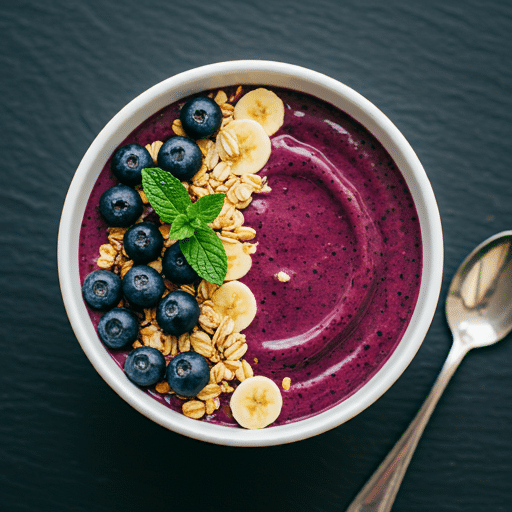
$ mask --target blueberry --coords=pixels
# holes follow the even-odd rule
[[[142,222],[134,225],[125,232],[123,239],[124,248],[130,259],[137,263],[148,263],[155,260],[160,256],[163,246],[163,237],[157,226],[150,222]]]
[[[82,286],[82,294],[85,301],[90,307],[100,310],[104,310],[112,308],[121,300],[122,294],[122,285],[120,277],[112,272],[107,270],[97,270],[90,273],[85,279]]]
[[[197,273],[189,264],[186,260],[181,250],[178,241],[165,250],[162,260],[162,272],[165,277],[172,282],[180,285],[193,283],[198,277]]]
[[[180,136],[174,136],[165,142],[161,147],[158,153],[157,162],[159,167],[169,172],[181,181],[187,180],[193,177],[201,167],[203,158],[202,153],[197,143],[189,138]]]
[[[125,275],[122,281],[122,290],[127,300],[133,305],[145,308],[155,306],[160,299],[165,288],[162,276],[154,269],[146,265],[135,265]]]
[[[99,321],[97,328],[98,335],[103,343],[108,347],[112,349],[118,349],[134,342],[138,338],[139,325],[138,321],[134,314],[126,308],[116,307],[103,315]]]
[[[99,208],[100,212],[110,226],[121,227],[127,227],[134,223],[139,218],[143,211],[143,205],[142,200],[138,192],[131,188],[123,184],[118,184],[106,190],[99,199]]]
[[[165,332],[172,335],[178,336],[186,332],[190,332],[196,324],[200,314],[200,308],[195,298],[187,292],[181,290],[177,290],[166,295],[159,303],[157,307],[156,319],[161,329]]]
[[[111,163],[111,169],[113,173],[121,183],[128,185],[135,185],[140,184],[142,180],[141,171],[144,168],[153,167],[153,161],[151,156],[146,148],[138,144],[133,143],[120,147],[114,154]]]
[[[192,397],[196,395],[208,384],[210,376],[210,371],[209,366],[205,358],[198,353],[191,351],[179,353],[173,358],[167,367],[166,376],[167,381],[172,390],[177,394],[184,397]]]
[[[207,138],[216,133],[220,127],[223,119],[222,112],[219,106],[214,100],[207,97],[195,97],[186,102],[180,111],[179,117],[183,128],[188,136],[195,139]]]
[[[131,351],[126,360],[124,366],[124,370],[128,378],[137,385],[147,387],[155,384],[164,378],[166,369],[166,362],[164,357],[160,351],[152,347],[142,346]]]

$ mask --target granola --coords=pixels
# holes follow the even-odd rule
[[[166,294],[179,288],[193,295],[199,304],[201,313],[197,324],[190,333],[185,333],[178,337],[164,333],[156,321],[156,306],[137,313],[140,324],[138,339],[133,343],[133,348],[144,346],[156,348],[166,357],[167,362],[180,353],[192,350],[207,358],[210,368],[210,382],[192,399],[183,399],[182,412],[188,417],[198,419],[215,412],[220,406],[219,395],[234,392],[233,381],[242,382],[254,375],[252,367],[244,357],[248,349],[248,342],[232,318],[219,314],[212,299],[219,286],[202,279],[196,286],[190,285],[178,286],[164,278]],[[233,121],[235,104],[244,93],[241,85],[230,98],[223,90],[218,90],[212,98],[220,106],[223,118],[221,128],[216,137],[201,139],[197,142],[203,156],[202,166],[189,182],[183,182],[192,201],[209,194],[221,192],[225,193],[225,201],[221,212],[211,224],[226,247],[231,246],[228,255],[244,268],[240,272],[247,272],[250,267],[251,254],[256,252],[258,243],[251,243],[257,234],[255,229],[244,224],[244,216],[242,210],[248,207],[254,194],[272,192],[265,179],[255,174],[242,174],[233,172],[233,163],[243,150],[235,131],[227,129]],[[123,239],[126,228],[111,227],[108,231],[108,244],[100,245],[97,263],[99,268],[111,270],[122,278],[134,264],[124,250]],[[165,250],[175,242],[169,238],[171,225],[160,220],[159,230],[165,242],[160,257],[148,265],[162,273],[162,257]],[[162,141],[157,140],[145,146],[156,165]],[[167,381],[161,381],[153,387],[158,394],[174,394]],[[174,135],[187,136],[180,120],[175,118],[171,127]],[[138,185],[137,189],[144,205],[149,203],[142,187]],[[238,279],[232,274],[229,279]]]

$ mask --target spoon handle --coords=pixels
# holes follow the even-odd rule
[[[390,512],[401,483],[422,433],[438,401],[450,379],[469,349],[466,345],[455,339],[447,358],[428,396],[416,416],[402,436],[350,505],[346,512]]]

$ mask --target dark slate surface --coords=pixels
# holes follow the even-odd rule
[[[302,65],[327,74],[356,89],[382,109],[406,136],[422,161],[436,193],[444,227],[446,261],[442,297],[459,262],[480,241],[498,231],[512,228],[511,140],[512,136],[512,3],[502,0],[456,2],[401,0],[338,1],[334,0],[170,1],[53,0],[0,2],[1,166],[3,184],[0,188],[0,316],[2,361],[0,375],[0,511],[129,511],[170,509],[320,512],[343,511],[412,419],[432,385],[451,344],[441,303],[422,348],[398,382],[378,401],[353,420],[321,436],[290,445],[260,449],[224,448],[186,439],[150,422],[122,401],[98,376],[76,342],[63,307],[57,278],[56,243],[60,212],[68,185],[83,154],[101,128],[125,104],[148,87],[180,71],[211,62],[243,58],[273,59]],[[393,510],[400,512],[507,512],[512,510],[512,339],[469,354],[440,401],[409,468]]]

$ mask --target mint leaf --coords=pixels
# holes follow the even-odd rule
[[[155,211],[165,223],[171,223],[171,228],[169,236],[171,240],[180,240],[180,247],[187,261],[196,271],[199,276],[212,283],[220,285],[224,282],[228,266],[226,253],[222,243],[215,232],[207,223],[214,221],[222,209],[225,197],[224,193],[210,194],[205,196],[192,203],[187,190],[178,179],[171,174],[159,168],[144,168],[142,172],[142,186],[148,200]]]
[[[213,230],[207,226],[196,229],[193,236],[184,240],[180,241],[180,248],[187,261],[198,274],[202,278],[209,282],[219,285],[223,284],[227,271],[227,256],[221,241]]]
[[[187,207],[187,217],[191,220],[198,218],[205,222],[213,222],[217,217],[222,209],[224,203],[225,195],[224,193],[207,194],[200,198],[194,203]]]
[[[186,212],[187,207],[192,204],[190,198],[186,189],[177,178],[168,172],[158,168],[146,168],[142,170],[142,184],[144,192],[154,210],[164,222],[172,223],[177,216]]]
[[[190,221],[185,214],[178,214],[172,223],[170,232],[168,237],[172,240],[182,240],[189,237],[193,236],[195,231],[195,227],[191,225]]]

